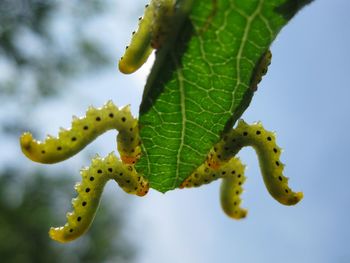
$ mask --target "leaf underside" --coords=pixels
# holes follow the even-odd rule
[[[189,15],[184,21],[177,35],[173,37],[172,46],[157,53],[156,62],[148,79],[140,109],[139,121],[142,144],[142,155],[136,167],[149,181],[151,187],[159,191],[164,192],[176,188],[204,161],[209,150],[219,139],[224,130],[231,128],[250,103],[254,92],[250,85],[254,70],[259,60],[269,47],[279,31],[293,16],[301,7],[311,1],[282,0],[183,0],[179,3],[184,5],[193,3]]]

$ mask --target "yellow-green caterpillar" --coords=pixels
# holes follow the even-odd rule
[[[119,62],[119,69],[122,73],[131,74],[141,67],[147,60],[153,49],[160,49],[171,30],[172,17],[174,17],[175,9],[175,0],[152,0],[149,5],[145,5],[145,10],[144,17],[139,19],[139,27],[137,31],[133,33],[130,45],[126,47],[125,52]]]
[[[238,158],[231,158],[229,161],[221,165],[215,169],[211,166],[209,161],[205,162],[180,185],[180,188],[198,187],[204,184],[207,184],[213,181],[218,179],[222,179],[221,189],[220,193],[220,197],[221,205],[225,213],[230,217],[236,219],[240,219],[245,217],[247,213],[246,210],[241,208],[240,205],[241,202],[240,195],[243,191],[242,185],[245,180],[244,171],[245,167],[242,164]]]
[[[281,149],[275,142],[275,135],[271,132],[265,130],[260,122],[252,125],[246,124],[243,120],[239,120],[237,127],[224,135],[222,141],[217,144],[214,148],[216,154],[214,155],[215,161],[219,163],[224,162],[232,158],[240,151],[242,147],[250,146],[254,148],[257,154],[264,182],[271,196],[284,205],[293,205],[297,203],[302,199],[303,195],[301,192],[293,192],[288,185],[288,179],[283,174],[284,164],[280,161]]]
[[[150,188],[163,179],[172,180],[177,184],[178,178],[162,178],[164,174],[161,168],[152,170],[154,175],[146,177],[136,171],[134,164],[141,158],[141,143],[138,121],[131,115],[129,107],[119,109],[110,101],[100,109],[91,107],[86,111],[86,116],[81,118],[73,117],[72,126],[69,130],[61,130],[57,138],[50,136],[43,142],[35,140],[30,132],[25,133],[20,137],[20,142],[23,153],[31,160],[41,163],[54,163],[65,160],[77,153],[101,134],[109,130],[114,129],[118,131],[117,146],[120,155],[120,159],[112,153],[105,158],[95,157],[88,168],[84,168],[81,172],[82,181],[75,186],[78,196],[72,201],[73,211],[67,214],[67,223],[61,227],[51,228],[49,232],[51,238],[60,242],[66,242],[74,240],[86,232],[91,224],[96,213],[105,184],[110,180],[114,180],[125,192],[139,196],[146,195]],[[230,218],[239,219],[246,217],[247,211],[241,207],[241,195],[245,178],[244,172],[245,168],[236,155],[243,147],[250,146],[254,148],[257,153],[264,182],[270,194],[279,202],[285,205],[293,205],[299,202],[304,195],[300,192],[293,192],[288,185],[288,180],[283,174],[283,165],[280,160],[281,149],[276,144],[274,134],[264,129],[260,123],[249,125],[240,119],[237,127],[223,134],[220,141],[214,145],[208,154],[207,159],[185,179],[179,187],[184,188],[197,187],[211,182],[218,179],[222,179],[220,194],[221,207]],[[139,21],[139,29],[133,35],[130,45],[119,62],[120,71],[127,74],[134,72],[144,64],[153,49],[168,48],[168,40],[175,36],[174,32],[170,36],[170,31],[178,31],[179,27],[173,26],[179,21],[184,19],[185,15],[181,13],[181,6],[177,10],[176,0],[152,0],[150,4],[146,6],[144,18]],[[250,82],[250,89],[255,91],[262,77],[266,73],[271,60],[271,53],[268,49],[262,56],[254,69]],[[213,12],[205,23],[204,30],[208,29]],[[172,162],[171,170],[178,163],[187,161],[178,159],[176,163]],[[160,153],[159,158],[167,158],[164,154]],[[213,1],[213,11],[217,1]],[[142,158],[149,158],[146,153]],[[154,165],[148,162],[148,166]],[[152,140],[157,138],[147,138]]]
[[[242,185],[245,181],[244,172],[244,167],[239,160],[234,156],[240,151],[242,147],[251,146],[256,150],[259,160],[261,170],[265,184],[271,196],[279,202],[285,205],[293,205],[299,202],[304,195],[300,192],[293,192],[288,185],[288,179],[283,174],[283,165],[280,160],[281,149],[277,145],[275,141],[275,137],[273,133],[265,130],[262,125],[258,123],[251,125],[246,124],[243,120],[239,120],[237,127],[229,132],[223,135],[223,139],[217,144],[213,148],[209,154],[206,162],[202,165],[181,184],[180,188],[189,187],[198,187],[217,179],[222,178],[223,180],[221,187],[221,204],[224,211],[231,218],[239,219],[246,216],[247,211],[239,206],[241,201],[239,196],[242,192]]]
[[[55,163],[67,159],[80,151],[93,140],[103,133],[114,128],[119,131],[117,139],[118,143],[118,148],[122,159],[129,160],[127,163],[138,158],[141,151],[139,145],[140,141],[139,139],[138,124],[136,119],[131,114],[128,106],[119,110],[110,100],[102,108],[98,109],[91,107],[86,111],[86,117],[82,118],[73,117],[72,125],[71,129],[67,130],[62,129],[57,138],[48,136],[44,142],[40,142],[33,139],[32,134],[28,133],[24,133],[20,138],[20,142],[23,153],[30,159],[36,162],[43,163]]]
[[[50,237],[55,240],[61,242],[67,242],[75,239],[87,231],[93,220],[99,204],[103,189],[107,181],[112,179],[116,181],[121,188],[127,193],[134,194],[141,196],[145,195],[148,191],[148,184],[144,179],[144,178],[138,175],[132,165],[123,165],[115,155],[112,153],[103,159],[97,157],[93,159],[90,167],[81,170],[82,182],[77,184],[75,188],[78,194],[78,197],[72,200],[74,211],[70,213],[67,213],[67,223],[62,227],[51,228],[49,232]]]
[[[141,196],[146,195],[153,182],[149,181],[136,171],[134,165],[140,156],[140,143],[138,121],[131,115],[129,107],[119,109],[110,101],[100,109],[90,107],[83,118],[73,118],[72,127],[68,130],[62,130],[57,138],[49,137],[43,143],[33,139],[31,133],[24,133],[20,140],[22,150],[27,157],[34,161],[42,163],[55,163],[66,159],[78,152],[99,135],[108,130],[113,129],[118,130],[118,150],[121,156],[121,161],[112,153],[105,158],[95,157],[90,166],[81,170],[82,182],[76,185],[78,197],[72,200],[73,212],[67,214],[67,222],[64,226],[50,229],[49,233],[51,238],[60,242],[67,242],[77,238],[87,231],[92,222],[97,209],[104,186],[108,180],[115,180],[125,192]],[[241,201],[240,196],[243,190],[242,186],[245,180],[244,167],[239,159],[235,157],[242,147],[251,146],[256,150],[265,184],[271,195],[279,202],[286,205],[293,205],[300,201],[303,195],[292,191],[288,185],[288,179],[282,175],[283,165],[279,159],[281,150],[276,144],[274,134],[264,129],[260,123],[249,125],[240,119],[237,127],[224,134],[221,141],[217,143],[209,153],[205,162],[200,166],[181,184],[180,188],[197,187],[221,178],[222,182],[220,194],[221,205],[225,213],[232,218],[239,219],[246,216],[247,211],[240,206]]]
[[[67,222],[63,227],[51,228],[49,233],[51,238],[60,242],[67,242],[75,239],[83,234],[89,227],[94,218],[105,183],[111,179],[115,180],[125,192],[142,196],[146,194],[149,188],[148,183],[142,176],[137,174],[134,165],[140,154],[140,145],[138,126],[137,120],[131,115],[129,106],[119,109],[110,101],[102,107],[98,109],[91,107],[87,110],[85,117],[81,118],[73,117],[71,130],[62,130],[57,138],[50,136],[43,142],[34,140],[31,134],[27,132],[22,135],[20,139],[21,148],[25,155],[32,160],[41,163],[55,163],[66,159],[77,153],[98,136],[108,130],[115,129],[119,132],[117,138],[118,146],[118,150],[121,156],[121,161],[112,153],[103,159],[99,157],[94,158],[90,167],[81,170],[82,182],[76,185],[76,190],[79,196],[72,201],[74,211],[67,214]]]

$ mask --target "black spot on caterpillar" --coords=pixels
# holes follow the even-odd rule
[[[146,61],[150,55],[153,49],[159,49],[163,44],[171,30],[172,21],[175,11],[175,0],[152,0],[148,6],[146,4],[144,16],[140,21],[138,30],[134,32],[130,43],[127,47],[124,54],[119,62],[119,70],[125,74],[131,74],[141,67]]]

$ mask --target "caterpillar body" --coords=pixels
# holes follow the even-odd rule
[[[110,101],[102,107],[98,109],[90,107],[86,113],[86,117],[78,118],[73,118],[72,127],[68,130],[62,130],[57,138],[51,137],[42,142],[33,139],[31,133],[24,133],[20,140],[23,151],[27,157],[34,161],[44,163],[53,163],[61,161],[78,152],[99,135],[108,130],[115,129],[119,131],[117,139],[118,148],[121,158],[119,159],[112,153],[105,158],[95,157],[90,166],[81,171],[82,181],[74,187],[79,195],[72,201],[73,211],[67,214],[67,223],[63,226],[50,229],[49,234],[52,239],[61,242],[67,242],[77,238],[87,231],[92,222],[98,207],[104,186],[110,179],[116,181],[125,192],[141,196],[146,195],[153,182],[149,181],[135,170],[134,163],[138,160],[140,153],[140,145],[139,130],[137,120],[131,115],[129,107],[119,109]],[[224,134],[221,141],[217,143],[209,153],[206,161],[200,166],[181,184],[180,188],[198,187],[218,179],[222,179],[220,194],[221,205],[225,213],[230,217],[236,219],[244,218],[248,212],[240,206],[241,202],[240,196],[243,191],[242,186],[245,180],[244,171],[245,167],[235,155],[245,146],[252,146],[257,152],[264,181],[270,194],[279,202],[286,205],[296,204],[303,197],[302,193],[295,193],[288,187],[288,179],[283,176],[283,165],[279,160],[281,149],[276,145],[274,134],[264,129],[260,123],[249,125],[240,119],[237,127]]]
[[[198,187],[204,184],[207,184],[213,181],[218,179],[222,179],[222,182],[220,192],[220,200],[223,211],[230,217],[236,219],[240,219],[246,217],[247,213],[247,210],[240,207],[241,200],[240,195],[243,191],[242,186],[245,180],[244,171],[245,167],[238,158],[231,158],[229,161],[222,165],[217,169],[212,168],[214,167],[209,166],[208,162],[204,163],[181,184],[179,188],[185,188]]]
[[[158,49],[162,46],[171,30],[171,26],[175,12],[175,0],[152,0],[149,5],[146,5],[143,18],[140,18],[138,31],[134,32],[130,44],[126,48],[125,52],[119,62],[119,70],[125,74],[131,74],[141,67],[147,60],[153,49]]]
[[[122,160],[124,160],[128,163],[133,163],[139,156],[141,151],[139,145],[140,141],[139,139],[138,122],[131,114],[129,106],[119,109],[114,105],[112,101],[108,101],[102,108],[97,109],[93,107],[89,107],[84,118],[73,117],[71,128],[67,130],[61,129],[57,138],[52,136],[48,136],[45,141],[41,142],[33,139],[32,134],[28,132],[24,133],[20,138],[20,142],[23,153],[30,159],[36,162],[43,163],[54,163],[62,161],[72,156],[80,151],[87,145],[100,135],[108,130],[115,129],[119,131],[117,139],[118,143],[118,149],[121,155]]]
[[[115,155],[112,153],[103,159],[96,157],[93,159],[90,167],[81,170],[82,182],[77,184],[75,188],[78,194],[78,197],[72,200],[74,211],[67,214],[67,223],[62,227],[52,227],[49,232],[50,237],[55,240],[64,243],[75,239],[85,233],[91,225],[99,205],[103,189],[107,181],[112,179],[115,180],[124,191],[130,194],[135,194],[139,196],[145,195],[148,191],[148,184],[146,180],[138,175],[132,165],[123,165]]]
[[[230,217],[236,219],[240,219],[246,217],[247,211],[239,206],[241,202],[240,195],[243,191],[242,186],[245,180],[244,171],[245,167],[238,158],[234,157],[243,147],[251,146],[256,150],[259,160],[261,170],[265,184],[271,196],[279,202],[285,205],[293,205],[299,202],[304,195],[300,192],[293,192],[288,185],[288,179],[283,174],[283,165],[280,160],[281,148],[276,145],[274,134],[264,129],[260,122],[249,126],[242,120],[240,120],[236,128],[224,135],[222,140],[213,147],[208,156],[207,161],[192,173],[180,186],[180,188],[198,187],[211,182],[220,178],[222,179],[220,194],[221,205],[225,213]]]
[[[269,192],[273,198],[282,204],[287,205],[293,205],[299,202],[303,197],[303,192],[293,192],[288,185],[288,178],[283,175],[284,164],[280,161],[281,149],[276,143],[275,135],[272,132],[265,130],[261,123],[259,122],[252,125],[249,125],[242,120],[239,120],[237,127],[224,135],[222,141],[217,144],[214,148],[216,151],[216,161],[225,163],[233,157],[244,147],[250,146],[254,148],[258,156],[260,167],[264,182]]]
[[[111,100],[102,107],[98,109],[91,107],[86,111],[86,116],[81,118],[74,117],[71,128],[67,130],[61,130],[57,138],[51,136],[42,142],[33,139],[31,133],[24,133],[20,139],[22,150],[27,157],[34,161],[42,163],[55,163],[66,159],[78,152],[91,142],[98,136],[104,132],[111,129],[115,129],[119,132],[117,137],[118,149],[121,157],[121,161],[112,153],[105,158],[96,157],[92,160],[91,167],[81,170],[82,182],[77,184],[75,188],[79,196],[72,201],[74,211],[67,214],[67,222],[63,227],[51,228],[49,232],[50,237],[55,240],[61,242],[67,242],[75,239],[85,233],[91,224],[99,204],[100,199],[105,183],[113,178],[125,192],[142,196],[148,192],[149,186],[147,181],[140,175],[138,175],[133,165],[137,160],[140,154],[138,123],[136,119],[132,116],[128,106],[120,109],[114,105]]]

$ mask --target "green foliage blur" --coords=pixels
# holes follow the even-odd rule
[[[14,66],[21,78],[0,80],[1,93],[12,93],[18,91],[24,76],[29,73],[40,96],[49,96],[55,94],[58,88],[62,89],[67,78],[79,74],[85,74],[90,70],[100,69],[111,62],[101,43],[91,37],[84,29],[88,21],[108,10],[105,6],[108,1],[102,0],[73,1],[36,0],[0,0],[0,56],[8,63]]]
[[[50,262],[54,263],[65,262],[132,262],[134,251],[121,232],[123,218],[118,214],[123,212],[123,208],[116,204],[104,199],[94,222],[93,226],[85,236],[71,244],[60,244],[49,239],[48,231],[53,222],[61,221],[66,209],[70,209],[70,199],[75,181],[67,176],[53,177],[48,176],[39,171],[26,175],[27,179],[18,176],[16,170],[10,169],[1,172],[0,181],[0,261],[6,263],[29,262]]]
[[[0,142],[10,145],[12,149],[18,146],[18,137],[27,128],[34,132],[37,127],[28,127],[27,119],[31,108],[39,103],[60,95],[64,90],[68,81],[77,77],[82,77],[111,65],[111,57],[96,36],[87,33],[84,27],[89,21],[110,11],[106,0],[64,1],[46,0],[0,0],[0,106]],[[86,235],[77,241],[62,245],[51,240],[48,235],[49,226],[64,223],[64,214],[72,209],[70,201],[76,194],[73,187],[75,183],[71,173],[78,173],[78,168],[74,171],[57,171],[53,174],[47,174],[46,170],[34,165],[29,167],[17,162],[16,152],[9,162],[0,162],[0,263],[53,262],[134,262],[135,250],[123,233],[125,206],[115,200],[109,200],[107,194],[103,198],[102,203],[93,225]],[[8,151],[3,146],[0,151]]]

